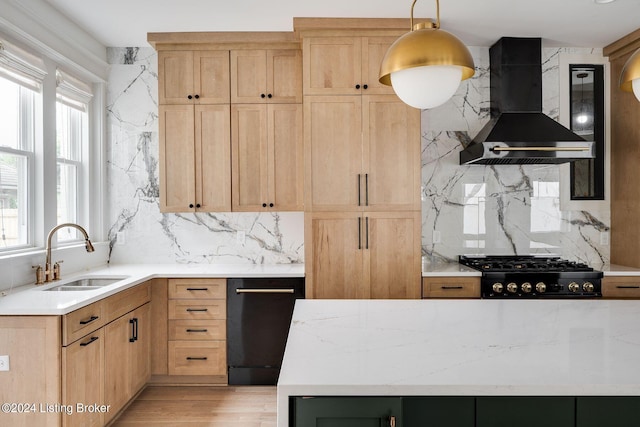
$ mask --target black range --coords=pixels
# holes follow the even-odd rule
[[[603,273],[594,269],[583,263],[565,260],[558,257],[521,256],[459,256],[459,263],[482,272],[481,283],[481,298],[594,298],[601,297],[601,281]]]

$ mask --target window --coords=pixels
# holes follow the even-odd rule
[[[0,68],[0,250],[14,249],[27,246],[31,243],[32,206],[33,202],[28,196],[32,194],[36,111],[36,103],[39,96],[39,82],[3,64]]]

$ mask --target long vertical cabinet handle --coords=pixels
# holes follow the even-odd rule
[[[357,174],[357,182],[358,200],[358,206],[361,206],[361,174]]]
[[[131,335],[129,339],[130,344],[131,343],[135,342],[135,319],[130,319],[129,322],[131,326]]]
[[[365,249],[369,249],[369,217],[366,217],[365,228],[366,226],[366,234],[365,245]]]
[[[369,173],[365,174],[365,206],[369,206],[368,189],[368,174]]]
[[[358,217],[358,249],[361,250],[362,248],[362,218],[360,217]]]

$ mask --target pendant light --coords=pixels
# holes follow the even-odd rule
[[[413,107],[421,109],[433,108],[443,104],[453,96],[459,87],[461,81],[469,78],[475,74],[473,59],[468,49],[459,39],[450,33],[440,28],[439,0],[436,0],[437,13],[436,22],[421,22],[414,25],[414,6],[418,0],[414,0],[411,9],[411,31],[405,34],[395,41],[387,51],[381,64],[379,81],[383,84],[392,86],[398,97],[407,104]]]
[[[581,80],[580,110],[576,117],[576,121],[580,126],[583,131],[588,121],[588,116],[586,110],[584,95],[584,78],[588,77],[588,72],[580,72],[575,75]]]
[[[640,49],[638,49],[626,62],[623,67],[620,79],[620,89],[629,92],[633,92],[636,98],[640,101]]]

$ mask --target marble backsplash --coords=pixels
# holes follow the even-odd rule
[[[108,165],[107,169],[109,220],[110,262],[117,263],[298,263],[304,260],[303,244],[304,224],[302,212],[245,213],[194,213],[164,214],[159,211],[157,60],[156,52],[150,48],[108,48],[108,59],[110,66],[107,94],[107,112],[108,138],[107,151]]]
[[[489,62],[488,48],[471,47],[476,65],[476,76],[463,83],[454,98],[443,106],[422,113],[422,253],[429,262],[455,260],[459,254],[514,254],[549,253],[598,265],[609,263],[609,246],[600,244],[600,233],[609,231],[610,212],[561,211],[559,190],[560,170],[557,165],[493,166],[459,166],[458,153],[485,124],[489,115]],[[108,48],[110,69],[107,93],[109,218],[110,261],[117,263],[278,263],[304,262],[304,221],[302,212],[276,213],[205,213],[163,214],[159,212],[157,107],[157,57],[153,48]],[[544,112],[554,118],[558,116],[559,68],[558,57],[561,52],[592,52],[587,49],[543,49],[543,80]],[[238,237],[238,231],[245,233],[244,243]]]

